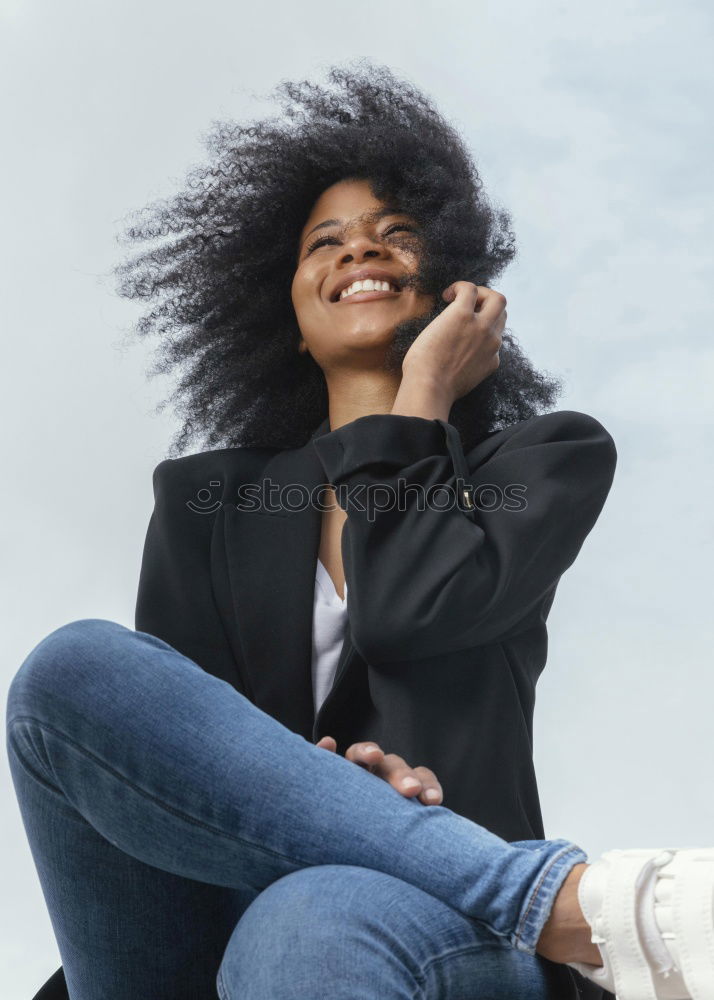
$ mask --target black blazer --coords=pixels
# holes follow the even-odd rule
[[[162,461],[153,472],[154,505],[145,540],[135,616],[135,629],[160,637],[209,672],[225,680],[289,728],[315,744],[324,734],[335,737],[340,755],[355,741],[371,740],[415,766],[431,767],[443,787],[443,804],[510,841],[545,837],[532,758],[532,723],[536,682],[547,660],[546,622],[560,577],[571,566],[600,513],[612,483],[618,455],[612,437],[598,420],[582,412],[564,410],[533,417],[487,435],[465,454],[456,426],[442,420],[391,414],[368,414],[330,432],[327,417],[303,446],[295,449],[225,448]],[[313,596],[322,517],[317,489],[330,482],[347,517],[341,536],[349,625],[331,690],[315,718],[311,674]],[[61,968],[34,1000],[68,1000]],[[595,999],[610,996],[572,970],[573,995]],[[442,490],[432,497],[427,491],[441,485],[455,488],[459,503]]]

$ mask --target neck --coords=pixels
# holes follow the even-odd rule
[[[335,430],[341,426],[364,415],[380,413],[385,414],[391,413],[408,416],[418,416],[429,420],[437,418],[448,421],[454,399],[452,394],[436,380],[412,374],[397,377],[383,373],[369,372],[338,381],[328,379],[330,429]]]
[[[391,412],[401,383],[401,375],[373,371],[365,372],[343,371],[326,376],[329,404],[329,413],[330,429],[334,430],[347,423],[366,415],[378,413],[386,414]]]

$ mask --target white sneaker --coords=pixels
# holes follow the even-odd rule
[[[714,1000],[714,848],[611,850],[586,868],[578,887],[578,899],[584,915],[593,932],[590,940],[599,947],[603,963],[602,967],[581,963],[566,963],[621,1000]]]

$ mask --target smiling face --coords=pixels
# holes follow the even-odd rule
[[[353,364],[363,367],[382,363],[398,328],[411,329],[415,320],[434,310],[434,298],[416,291],[413,280],[421,248],[418,223],[414,218],[375,198],[368,180],[341,180],[326,189],[315,203],[300,234],[296,269],[292,284],[291,296],[301,334],[299,351],[308,351],[325,372]],[[358,291],[349,288],[356,279],[377,281],[376,286]]]

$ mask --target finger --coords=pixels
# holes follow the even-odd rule
[[[496,324],[506,312],[507,300],[503,294],[493,289],[487,288],[483,288],[484,293],[478,312],[480,317],[485,324]]]
[[[428,805],[435,805],[440,804],[443,800],[443,791],[433,771],[423,766],[418,766],[413,769],[416,774],[422,781],[422,790],[418,797]]]
[[[373,768],[376,763],[381,760],[384,755],[382,749],[374,742],[353,743],[348,749],[345,754],[345,758],[366,767],[373,772]]]
[[[466,310],[473,312],[477,310],[480,302],[484,299],[485,293],[489,290],[484,286],[478,286],[471,282],[463,281],[457,281],[448,286],[442,294],[446,301],[461,306]]]
[[[337,745],[336,740],[330,736],[324,736],[317,742],[316,746],[326,749],[332,752],[336,752]]]
[[[412,768],[399,756],[395,754],[386,754],[382,760],[377,763],[374,769],[374,773],[386,780],[398,791],[409,798],[417,795],[422,791],[422,781]]]

